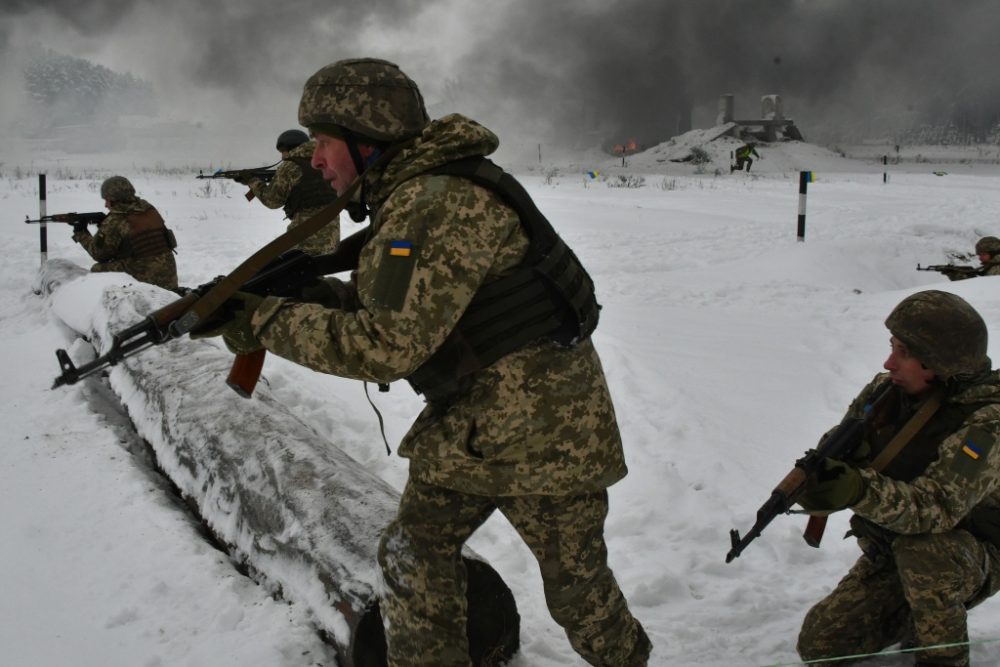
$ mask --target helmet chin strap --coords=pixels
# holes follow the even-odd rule
[[[382,149],[376,146],[367,159],[363,158],[359,148],[357,136],[352,132],[344,131],[344,139],[357,173],[361,175],[382,153]],[[356,222],[362,222],[371,215],[366,203],[367,182],[363,181],[361,186],[360,201],[349,204],[347,210],[352,220]]]

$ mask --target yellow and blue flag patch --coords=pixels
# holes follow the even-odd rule
[[[958,474],[968,478],[978,475],[980,471],[984,469],[984,463],[989,455],[995,442],[995,437],[987,430],[979,426],[972,426],[966,433],[959,450],[955,455],[952,464],[952,470]]]
[[[389,252],[390,256],[399,257],[410,257],[413,251],[413,247],[411,242],[406,240],[394,240],[390,242],[390,247]]]

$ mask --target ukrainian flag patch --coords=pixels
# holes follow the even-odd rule
[[[974,426],[967,431],[959,449],[954,455],[951,467],[954,472],[966,478],[971,478],[979,474],[984,468],[983,464],[989,455],[996,439],[990,431],[978,426]]]
[[[389,255],[395,257],[410,257],[413,251],[413,247],[411,242],[406,240],[394,240],[390,242]]]
[[[963,445],[962,449],[963,453],[975,460],[979,459],[981,455],[981,451],[971,440],[967,440]]]

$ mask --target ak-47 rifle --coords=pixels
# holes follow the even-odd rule
[[[98,225],[109,215],[105,212],[91,212],[81,213],[72,212],[42,216],[38,219],[29,219],[26,215],[25,224],[54,222],[70,224],[74,226]]]
[[[64,350],[56,351],[61,371],[52,388],[73,383],[108,366],[113,365],[145,348],[175,339],[211,322],[213,316],[225,308],[226,302],[238,291],[246,289],[282,291],[281,284],[300,279],[289,276],[306,275],[308,279],[356,267],[357,257],[369,236],[365,229],[345,239],[327,261],[308,269],[301,268],[311,258],[299,256],[293,260],[285,253],[340,215],[354,197],[366,175],[393,159],[410,142],[400,142],[389,147],[339,194],[335,201],[295,227],[276,238],[248,258],[230,273],[192,291],[175,301],[147,316],[143,320],[113,337],[111,349],[99,358],[77,368]],[[247,397],[251,395],[263,365],[265,353],[264,348],[246,355],[237,355],[227,383],[241,395]]]
[[[948,277],[952,280],[971,277],[980,275],[981,268],[976,267],[950,264],[944,265],[931,265],[922,267],[918,264],[917,271],[936,271]]]
[[[186,333],[178,328],[178,322],[195,303],[226,278],[221,276],[192,290],[180,298],[152,313],[136,324],[114,335],[109,351],[90,362],[78,367],[74,365],[66,351],[60,348],[56,353],[62,371],[53,384],[53,388],[74,383],[134,355],[151,346],[163,344]],[[369,231],[366,227],[342,241],[334,252],[314,257],[297,249],[290,250],[262,268],[255,276],[241,286],[240,290],[263,296],[296,297],[304,289],[318,282],[323,276],[356,268],[361,249],[367,240]],[[265,349],[248,354],[237,355],[226,383],[243,397],[250,398],[259,377],[265,357]]]
[[[273,179],[276,174],[276,167],[282,162],[279,161],[273,164],[264,167],[230,170],[224,170],[220,169],[210,174],[206,174],[201,170],[196,178],[199,179],[227,179],[234,180],[238,182],[244,182],[252,178],[256,178],[268,183]],[[255,196],[252,190],[248,190],[245,196],[248,202],[253,200]]]
[[[861,416],[845,416],[841,423],[820,442],[817,448],[808,450],[803,457],[795,462],[795,466],[775,488],[768,499],[757,512],[755,524],[742,539],[737,529],[730,530],[731,548],[726,557],[727,564],[737,558],[748,545],[761,534],[764,528],[779,514],[788,513],[806,489],[809,483],[823,467],[826,458],[842,460],[847,459],[861,443],[864,424],[874,408],[887,394],[893,383],[885,382],[870,397],[863,407]],[[806,542],[813,547],[819,547],[828,517],[811,515],[803,535]]]

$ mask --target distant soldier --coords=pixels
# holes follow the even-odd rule
[[[74,223],[73,240],[81,245],[96,262],[90,270],[96,272],[125,272],[138,280],[172,290],[178,287],[177,269],[173,253],[177,245],[173,232],[167,228],[162,217],[150,203],[136,196],[134,187],[127,178],[115,175],[105,180],[99,190],[109,212],[93,236],[87,228],[86,223]]]
[[[926,268],[938,271],[953,281],[962,280],[982,276],[1000,275],[1000,238],[988,236],[980,239],[975,245],[975,252],[980,262],[980,267],[944,265]]]
[[[275,145],[283,158],[270,184],[254,177],[236,180],[246,184],[264,205],[271,209],[282,208],[290,223],[286,229],[294,228],[334,201],[338,194],[323,179],[321,173],[309,165],[315,145],[302,130],[291,129],[281,133]],[[340,233],[339,220],[335,219],[314,235],[301,242],[297,247],[311,255],[333,252],[339,243]]]
[[[744,164],[746,165],[746,171],[749,172],[753,162],[752,155],[760,159],[760,156],[755,149],[756,142],[748,142],[735,151],[736,164],[731,166],[731,173],[735,170],[743,170]]]

